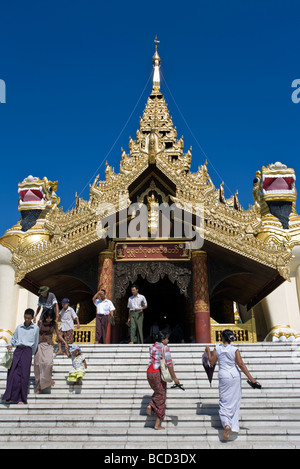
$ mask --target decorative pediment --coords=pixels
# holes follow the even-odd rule
[[[148,212],[148,229],[151,234],[157,233],[158,218],[152,208],[162,203],[173,204],[183,210],[187,210],[195,217],[200,204],[202,208],[204,236],[205,241],[244,257],[278,270],[284,278],[288,278],[288,268],[291,252],[283,245],[266,244],[256,238],[261,224],[261,218],[257,205],[244,210],[239,206],[237,193],[227,200],[224,195],[223,182],[217,190],[208,172],[207,161],[199,166],[196,172],[191,172],[192,152],[191,147],[185,153],[183,137],[177,140],[177,131],[170,116],[167,104],[160,90],[160,79],[159,75],[160,59],[156,50],[153,58],[154,72],[153,87],[145,107],[135,139],[129,138],[128,153],[122,147],[119,171],[106,163],[105,179],[100,181],[99,174],[90,186],[89,200],[85,201],[76,196],[75,208],[65,213],[56,206],[43,218],[43,237],[39,242],[23,244],[17,239],[12,261],[17,269],[16,278],[19,282],[27,273],[47,264],[93,245],[99,246],[99,233],[104,236],[107,228],[99,226],[104,217],[118,215],[125,211],[125,223],[135,217],[132,211],[129,217],[126,212],[133,202],[146,204]],[[117,239],[112,234],[108,239]]]

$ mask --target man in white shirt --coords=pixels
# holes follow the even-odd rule
[[[147,308],[147,303],[146,298],[142,295],[138,293],[138,286],[133,284],[131,288],[132,296],[128,299],[128,303],[129,313],[128,322],[130,326],[131,343],[135,343],[142,344],[143,342],[143,323],[144,315],[143,311]]]
[[[96,313],[96,337],[95,344],[101,343],[106,344],[107,329],[109,317],[113,317],[115,309],[114,305],[110,300],[106,298],[106,290],[101,288],[93,297],[93,302],[96,307],[97,312]]]

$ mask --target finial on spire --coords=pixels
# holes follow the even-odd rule
[[[153,82],[153,91],[160,91],[160,75],[159,68],[161,64],[161,60],[158,54],[157,49],[158,44],[160,41],[159,42],[156,35],[154,42],[155,42],[155,54],[154,54],[152,62],[154,67]]]

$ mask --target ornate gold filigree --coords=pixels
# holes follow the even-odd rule
[[[266,167],[264,165],[261,170],[256,172],[253,184],[253,195],[255,203],[261,215],[261,226],[257,237],[265,242],[279,245],[283,243],[291,248],[300,243],[300,217],[297,213],[296,208],[296,204],[297,194],[295,186],[295,174],[294,170],[279,162],[274,163]],[[276,214],[283,210],[285,204],[287,211],[284,215],[285,219],[281,220]]]
[[[174,202],[182,209],[188,204],[192,213],[196,214],[198,205],[203,203],[204,224],[204,237],[211,242],[263,264],[277,269],[284,278],[289,278],[289,262],[292,251],[283,243],[266,243],[258,234],[262,233],[262,217],[259,202],[245,210],[239,206],[237,192],[231,199],[225,200],[222,184],[217,190],[208,173],[207,162],[200,166],[196,172],[191,172],[192,152],[190,148],[185,154],[183,138],[177,139],[177,135],[158,81],[160,60],[156,51],[153,65],[157,68],[152,90],[145,107],[135,139],[129,138],[129,154],[122,147],[119,173],[107,163],[105,173],[105,181],[100,181],[98,175],[90,187],[89,201],[85,201],[76,196],[75,208],[65,213],[56,206],[45,215],[43,223],[46,237],[34,243],[20,244],[15,247],[12,261],[16,268],[16,281],[19,282],[27,273],[88,245],[98,240],[97,225],[104,214],[116,212],[128,208],[131,202],[129,189],[144,172],[150,171],[149,185],[153,184],[154,193],[170,203]],[[163,173],[176,190],[175,194],[165,193],[156,186],[151,174]],[[152,193],[143,188],[143,198],[149,195],[151,203],[158,202],[152,198]],[[155,229],[155,219],[149,224]],[[136,197],[142,197],[137,192]]]
[[[56,194],[58,182],[49,181],[46,177],[42,179],[30,175],[18,184],[19,202],[18,209],[21,213],[21,218],[18,223],[11,228],[7,230],[0,240],[1,244],[10,249],[13,253],[22,244],[24,249],[31,245],[40,243],[49,238],[49,232],[45,224],[47,215],[59,205],[60,199]]]

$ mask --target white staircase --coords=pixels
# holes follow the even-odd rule
[[[288,344],[257,343],[239,345],[242,356],[250,371],[263,385],[263,390],[254,390],[248,386],[243,374],[243,392],[240,416],[240,434],[232,434],[230,442],[222,442],[222,430],[218,414],[218,391],[217,366],[211,389],[201,362],[204,345],[195,344],[170,344],[176,374],[187,390],[168,389],[165,431],[154,431],[154,417],[146,416],[146,408],[152,394],[146,378],[149,345],[82,345],[88,367],[82,386],[70,386],[65,381],[72,361],[66,357],[56,357],[54,363],[54,379],[56,383],[49,394],[34,395],[34,376],[32,367],[28,405],[0,404],[0,448],[65,448],[146,449],[159,449],[246,448],[300,448],[300,345]],[[0,366],[0,396],[4,393],[6,382],[6,370]]]

